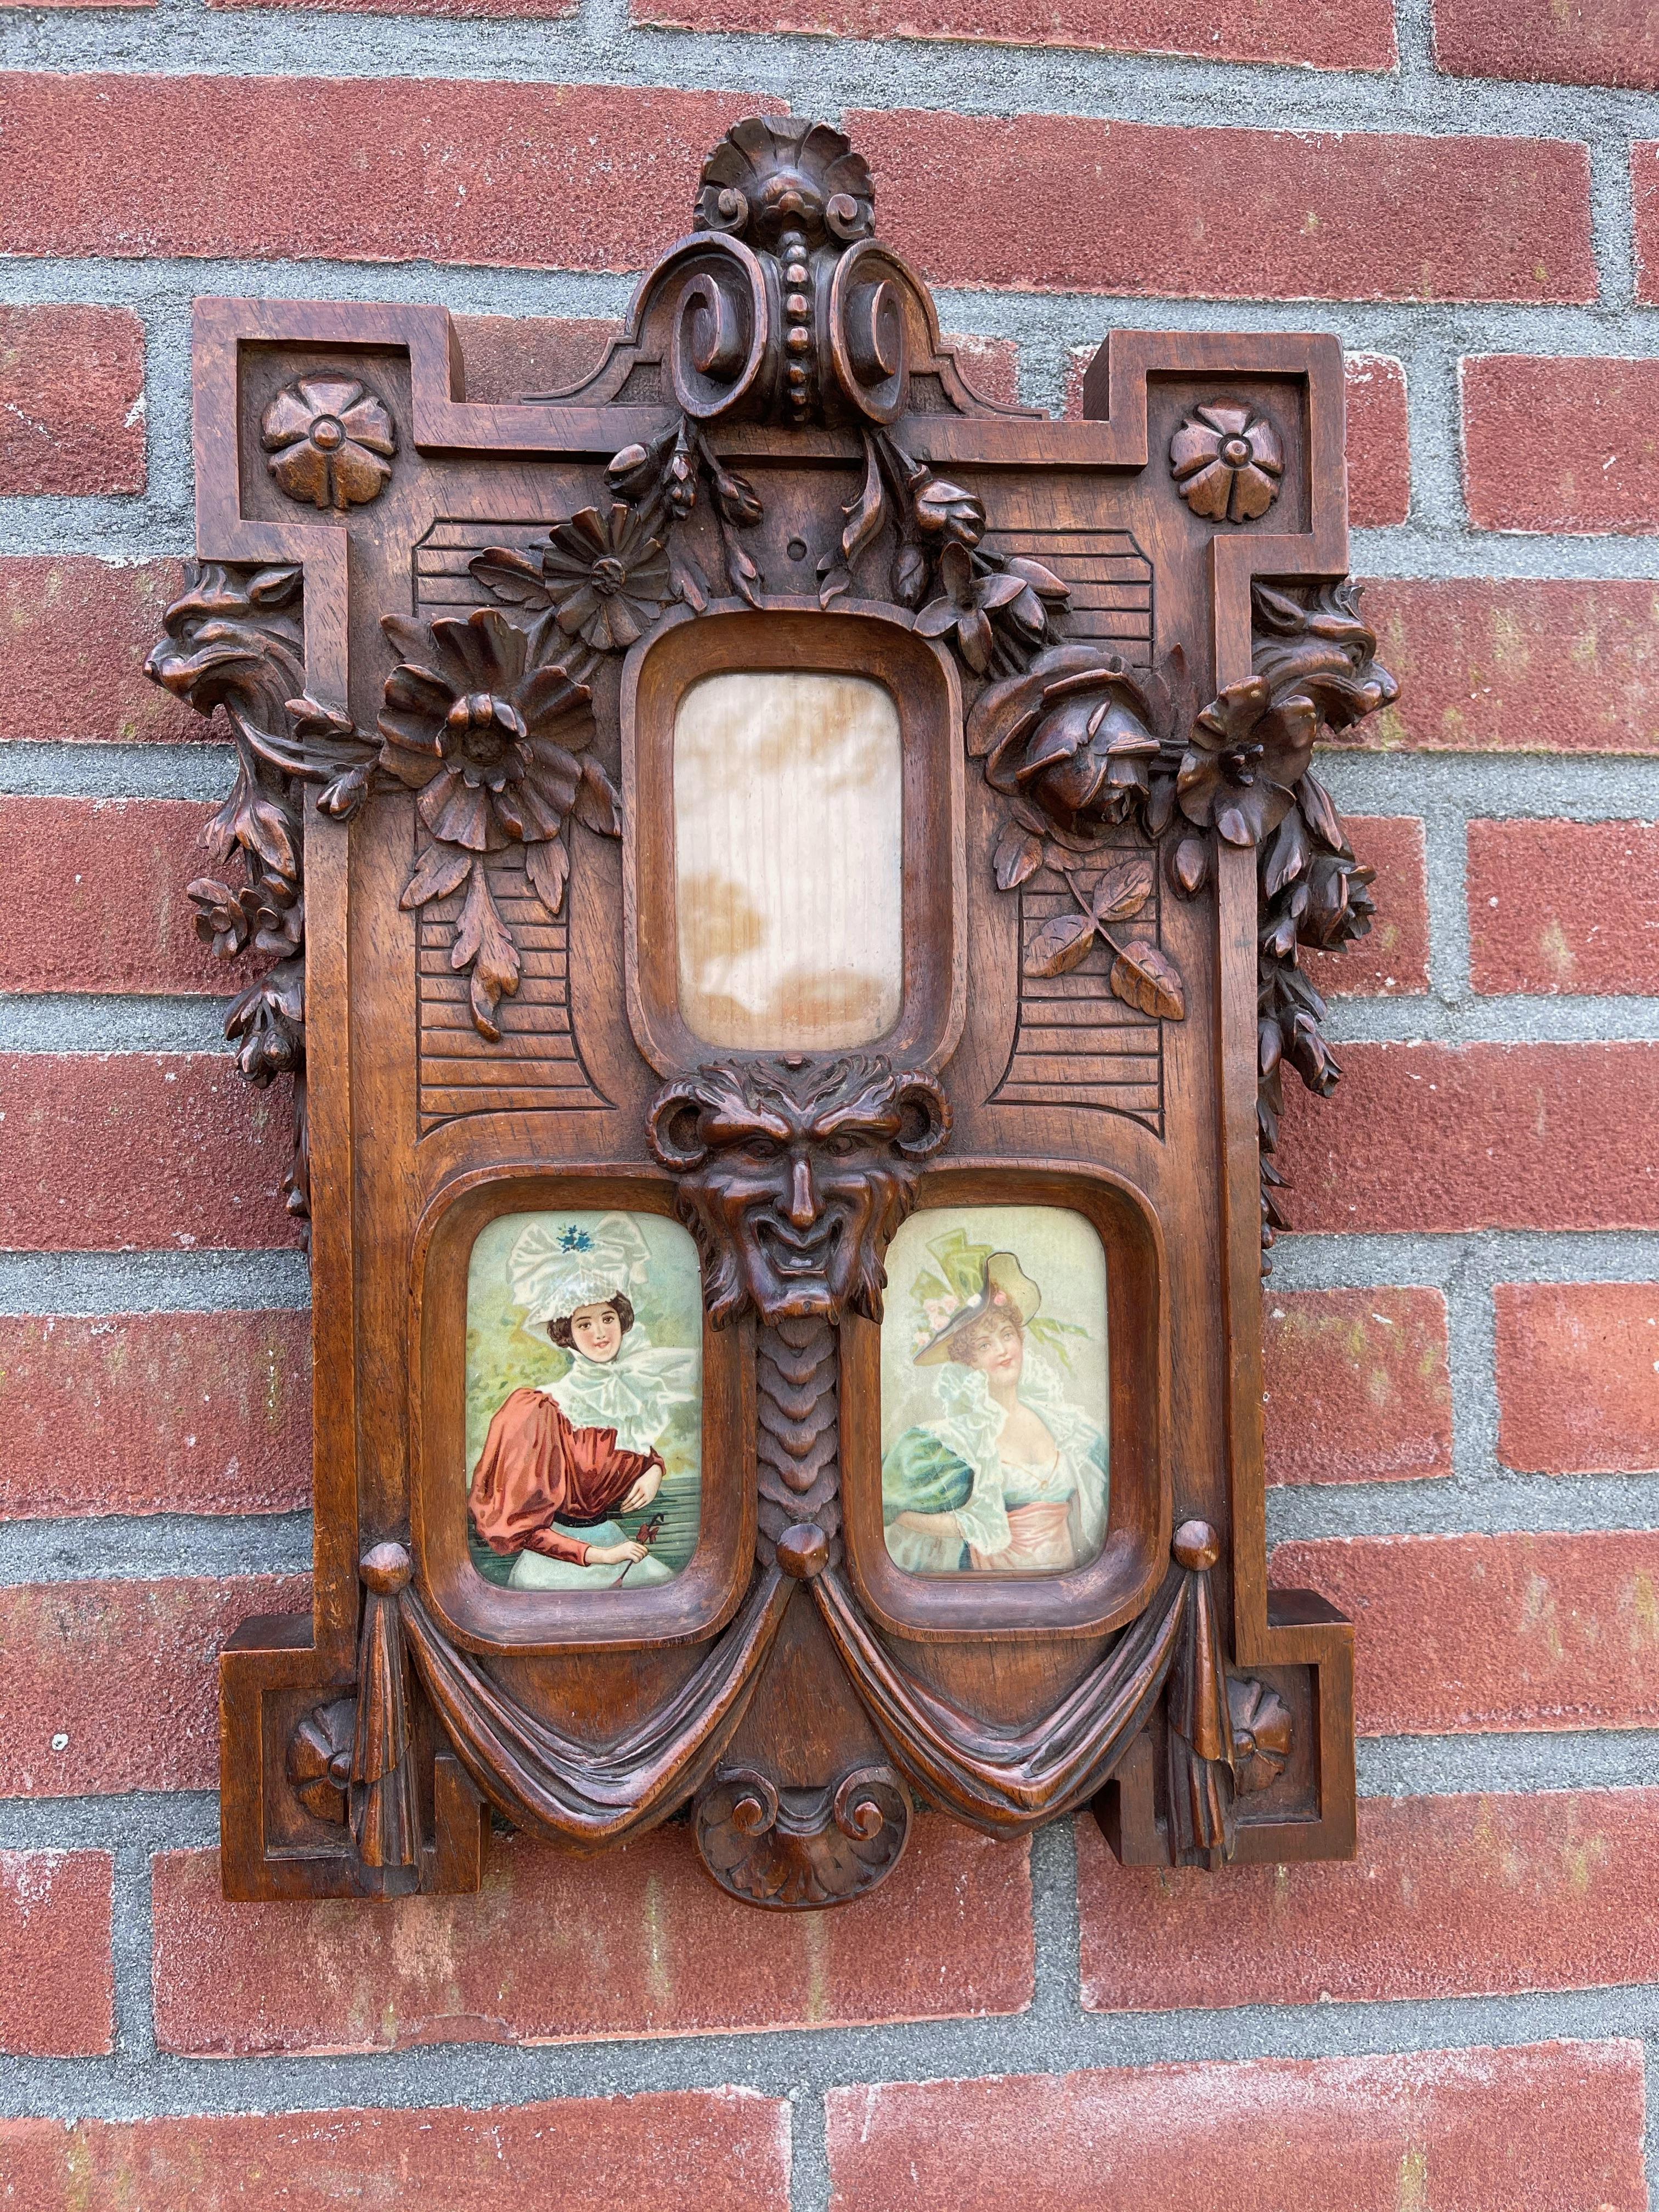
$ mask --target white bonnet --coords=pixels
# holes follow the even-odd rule
[[[628,1215],[612,1212],[538,1215],[525,1227],[513,1246],[507,1270],[514,1299],[526,1309],[526,1326],[566,1319],[585,1304],[600,1303],[618,1292],[629,1297],[648,1272],[650,1253],[641,1230]]]

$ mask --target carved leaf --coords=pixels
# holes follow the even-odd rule
[[[894,564],[892,589],[895,599],[902,605],[913,610],[921,605],[927,592],[929,573],[929,562],[926,551],[918,544],[908,543],[901,547]]]
[[[526,872],[530,883],[550,915],[556,915],[561,910],[568,874],[568,858],[562,836],[531,843],[526,847]]]
[[[466,850],[434,842],[421,855],[398,902],[402,910],[409,911],[455,890],[471,871],[473,856]]]
[[[1079,876],[1074,879],[1075,887],[1098,925],[1131,919],[1140,912],[1152,895],[1155,879],[1154,863],[1149,856],[1138,855],[1092,878]]]
[[[1299,812],[1294,807],[1285,816],[1268,848],[1262,885],[1269,898],[1277,895],[1285,885],[1301,876],[1310,857],[1310,844]]]
[[[1041,927],[1031,940],[1025,957],[1025,973],[1035,978],[1053,978],[1077,968],[1088,955],[1095,939],[1096,925],[1092,915],[1074,913],[1058,915]]]
[[[1109,979],[1114,994],[1125,1002],[1161,1020],[1177,1021],[1185,1018],[1184,990],[1178,969],[1158,947],[1147,942],[1134,942],[1119,951]]]
[[[574,801],[574,812],[584,825],[599,835],[614,837],[621,836],[621,799],[604,769],[590,756],[582,760],[580,778]]]
[[[994,854],[994,872],[998,888],[1005,891],[1017,888],[1041,866],[1043,854],[1042,840],[1017,821],[1009,821],[1003,829]]]
[[[725,560],[728,579],[734,592],[752,606],[758,607],[758,598],[755,588],[759,580],[759,571],[755,562],[728,533],[724,533]]]
[[[1304,774],[1297,790],[1303,814],[1312,834],[1330,851],[1344,858],[1352,856],[1337,809],[1324,787],[1310,770]]]
[[[876,446],[866,433],[864,440],[866,459],[866,472],[860,495],[842,510],[848,518],[841,539],[842,556],[849,569],[878,533],[884,516],[884,499]]]
[[[1182,838],[1176,847],[1170,860],[1170,869],[1176,887],[1186,896],[1194,896],[1208,878],[1210,860],[1208,848],[1201,838],[1189,836]]]
[[[695,612],[700,614],[706,611],[708,601],[707,581],[695,562],[687,557],[671,552],[669,558],[671,581],[675,596]]]
[[[472,557],[468,565],[474,577],[498,598],[512,605],[541,608],[551,605],[540,563],[512,549],[491,548]]]
[[[818,597],[820,607],[827,609],[836,599],[850,592],[853,580],[849,570],[844,567],[836,566],[829,568],[824,574],[819,588]]]
[[[521,971],[520,955],[495,907],[483,865],[474,869],[451,954],[451,966],[459,972],[471,966],[470,994],[475,1028],[491,1042],[500,1042],[501,1030],[493,1018],[501,996],[516,993]]]

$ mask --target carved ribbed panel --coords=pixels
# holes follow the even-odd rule
[[[1042,869],[1020,890],[1021,972],[1018,1017],[1012,1051],[993,1103],[1071,1105],[1126,1115],[1163,1135],[1164,1093],[1163,1025],[1115,997],[1109,985],[1114,953],[1097,939],[1080,967],[1056,978],[1036,978],[1025,973],[1024,957],[1040,927],[1060,914],[1076,910],[1076,903],[1059,877]],[[1119,943],[1148,939],[1161,944],[1162,881],[1156,878],[1152,897],[1136,921],[1113,927]]]
[[[491,1044],[472,1025],[466,978],[455,973],[449,961],[465,890],[428,903],[418,919],[419,1109],[422,1134],[445,1119],[485,1111],[546,1111],[603,1108],[609,1103],[589,1079],[573,1034],[570,1012],[567,921],[563,915],[550,917],[527,884],[520,848],[487,857],[490,889],[522,958],[523,972],[517,995],[501,999],[496,1014],[501,1041]]]
[[[1154,633],[1152,565],[1129,532],[1106,529],[1022,527],[1017,530],[988,530],[983,541],[986,550],[1004,556],[1024,556],[1043,563],[1069,586],[1071,596],[1064,627],[1067,641],[1103,641],[1131,665],[1146,665],[1152,660]]]
[[[438,519],[413,550],[414,591],[417,608],[426,616],[499,603],[471,574],[468,564],[472,556],[491,546],[506,546],[530,556],[545,545],[551,525],[547,521]]]

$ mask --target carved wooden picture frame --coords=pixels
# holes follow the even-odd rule
[[[1334,337],[1117,334],[1089,370],[1083,422],[1058,423],[975,394],[915,273],[878,241],[866,164],[828,125],[749,119],[710,154],[690,232],[645,276],[621,339],[578,391],[511,405],[469,404],[450,318],[438,308],[205,301],[196,325],[199,576],[171,612],[149,672],[232,727],[240,766],[191,896],[219,950],[257,966],[228,1024],[248,1078],[295,1087],[294,1210],[310,1220],[315,1348],[316,1570],[313,1613],[246,1622],[222,1657],[223,1883],[234,1898],[374,1895],[476,1887],[495,1814],[573,1850],[596,1850],[680,1814],[714,1880],[757,1905],[815,1907],[864,1894],[897,1860],[915,1802],[1009,1835],[1087,1806],[1126,1861],[1207,1865],[1347,1855],[1354,1840],[1352,1627],[1316,1595],[1267,1586],[1259,1273],[1279,1218],[1274,1160],[1285,1066],[1321,1093],[1338,1078],[1303,956],[1364,933],[1371,903],[1312,750],[1394,696],[1346,577],[1342,361]],[[878,1026],[825,1047],[805,1014],[713,1050],[689,1016],[673,765],[684,702],[700,681],[805,673],[878,687],[896,733],[890,1005]],[[626,1522],[662,1493],[667,1395],[638,1431],[606,1361],[634,1326],[637,1269],[682,1224],[704,1320],[629,1372],[699,1377],[678,1419],[697,1501],[672,1571]],[[575,1307],[512,1305],[518,1344],[564,1345],[592,1418],[569,1416],[554,1370],[514,1390],[478,1452],[477,1252],[525,1218]],[[1103,1283],[1093,1334],[1043,1297],[1009,1208],[1076,1249]],[[904,1433],[945,1486],[897,1507],[892,1380],[957,1410]],[[1019,1380],[1040,1327],[1095,1364],[1038,1405]],[[911,1220],[955,1287],[887,1292],[889,1245]],[[589,1376],[568,1331],[592,1311],[611,1332]]]

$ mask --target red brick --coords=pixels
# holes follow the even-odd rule
[[[1646,0],[1435,0],[1434,39],[1437,66],[1446,73],[1485,78],[1622,87],[1642,90],[1659,89],[1659,24]]]
[[[826,2096],[832,2212],[933,2212],[1010,2202],[1026,2212],[1114,2212],[1152,2205],[1166,2212],[1646,2212],[1643,2049],[1636,2041],[1400,2053],[1358,2057],[1174,2064],[1065,2075],[835,2087]]]
[[[109,2053],[113,2049],[112,1858],[105,1851],[0,1850],[0,1950],[7,1966],[0,1984],[0,2051],[13,2056],[67,2057]]]
[[[1598,284],[1589,242],[1588,155],[1583,147],[1554,141],[1214,128],[1194,130],[1030,115],[1006,119],[904,111],[848,114],[843,125],[872,164],[884,234],[938,283],[1210,298],[1594,301]],[[1218,210],[1248,210],[1248,221],[1218,223]]]
[[[972,389],[981,398],[1006,405],[1020,405],[1018,342],[1010,338],[946,333],[946,341],[957,349],[958,366]]]
[[[143,677],[145,657],[161,633],[167,607],[187,587],[189,564],[172,560],[125,563],[76,555],[0,557],[0,740],[117,742],[224,739],[223,725],[194,711]]]
[[[406,2206],[417,2212],[787,2212],[791,2136],[787,2103],[727,2087],[623,2097],[586,2097],[477,2111],[431,2109],[216,2115],[125,2121],[0,2120],[1,2201],[19,2212],[86,2212],[92,2205],[154,2212],[336,2212],[336,2208]]]
[[[1659,1724],[1659,1532],[1639,1531],[1320,1540],[1280,1545],[1272,1556],[1270,1577],[1277,1586],[1320,1590],[1357,1622],[1356,1712],[1361,1735],[1474,1733],[1516,1729],[1651,1727]]]
[[[1420,994],[1428,989],[1429,931],[1424,823],[1414,817],[1348,817],[1343,818],[1356,858],[1377,870],[1372,893],[1377,913],[1369,933],[1337,952],[1304,955],[1310,976],[1322,994],[1333,997]]]
[[[1581,754],[1659,753],[1659,592],[1652,583],[1620,580],[1444,580],[1370,582],[1363,605],[1379,636],[1379,655],[1402,684],[1398,704],[1358,726],[1355,742],[1366,747]]]
[[[1646,143],[1632,146],[1631,167],[1637,264],[1637,298],[1640,303],[1650,304],[1659,298],[1659,144]]]
[[[1497,1383],[1499,1408],[1498,1457],[1517,1471],[1571,1474],[1659,1471],[1659,1285],[1650,1283],[1510,1284],[1495,1286]]]
[[[1282,1164],[1293,1179],[1287,1209],[1297,1229],[1316,1231],[1445,1231],[1479,1228],[1645,1229],[1659,1226],[1659,1047],[1651,1044],[1483,1045],[1351,1044],[1337,1050],[1344,1075],[1333,1100],[1319,1102],[1287,1075]]]
[[[1346,358],[1347,465],[1350,523],[1354,528],[1402,524],[1408,517],[1411,495],[1411,465],[1406,373],[1400,361],[1382,355],[1358,355]]]
[[[341,1914],[330,1905],[228,1905],[220,1897],[217,1853],[179,1850],[155,1860],[155,1973],[157,2039],[165,2051],[211,2056],[387,2050],[441,2041],[545,2044],[594,2039],[830,2027],[1019,2012],[1032,1999],[1034,1952],[1028,1849],[976,1836],[948,1821],[924,1815],[900,1866],[876,1899],[823,1916],[760,1915],[723,1895],[700,1869],[686,1831],[678,1826],[595,1860],[578,1860],[520,1838],[495,1844],[479,1896],[417,1898]],[[882,1939],[895,1926],[905,1930],[897,1949]]]
[[[0,306],[0,495],[137,493],[145,488],[144,336],[138,317],[124,309],[81,305],[36,307]]]
[[[1265,1303],[1266,1431],[1268,1482],[1304,1484],[1389,1481],[1449,1475],[1453,1469],[1446,1305],[1442,1293],[1429,1288],[1274,1292],[1270,1289]]]
[[[755,95],[389,77],[346,78],[17,73],[0,76],[0,140],[6,150],[8,189],[0,210],[0,252],[21,254],[339,258],[609,270],[636,269],[688,227],[701,161],[728,126],[759,106]],[[198,150],[215,147],[214,189],[204,192]]]
[[[1659,1790],[1644,1790],[1362,1800],[1355,1861],[1233,1869],[1228,1883],[1204,1883],[1201,1870],[1119,1867],[1093,1821],[1079,1822],[1084,2005],[1102,2011],[1500,1996],[1647,1983],[1653,1973],[1651,1929],[1659,1905]]]
[[[185,586],[186,564],[171,560],[123,565],[85,556],[48,556],[0,558],[0,740],[172,741],[224,738],[224,731],[142,678],[143,659],[161,633],[167,607]]]
[[[1477,992],[1489,994],[1651,994],[1659,991],[1659,828],[1651,823],[1483,820],[1469,823],[1468,890],[1473,981]]]
[[[310,1316],[303,1312],[161,1313],[106,1316],[0,1317],[0,1416],[7,1442],[0,1461],[0,1518],[165,1512],[222,1513],[301,1510],[310,1503]]]
[[[1649,426],[1659,404],[1659,361],[1499,355],[1467,357],[1461,365],[1466,499],[1472,526],[1492,531],[1649,534],[1659,529],[1659,431]]]
[[[1391,9],[1376,0],[1340,12],[1320,6],[1317,0],[1294,0],[1278,9],[1222,9],[1197,0],[1068,0],[1059,7],[1027,0],[795,0],[781,9],[761,0],[633,0],[633,21],[652,27],[850,37],[940,39],[1133,53],[1194,55],[1214,60],[1280,62],[1327,68],[1390,70],[1397,59]]]
[[[25,1055],[0,1062],[0,1249],[101,1250],[182,1246],[246,1249],[295,1245],[299,1230],[285,1209],[281,1186],[292,1154],[291,1099],[285,1081],[258,1090],[246,1083],[228,1055]]]
[[[5,1654],[9,1725],[0,1738],[0,1796],[42,1797],[216,1787],[218,1778],[217,1661],[232,1628],[252,1614],[308,1609],[309,1577],[266,1575],[211,1580],[69,1582],[0,1587],[0,1650]]]
[[[198,803],[166,800],[100,801],[76,798],[0,796],[0,988],[14,992],[224,993],[240,988],[266,961],[259,956],[234,966],[216,958],[198,936],[185,886],[194,878],[218,873],[204,848],[201,833],[214,809]]]

